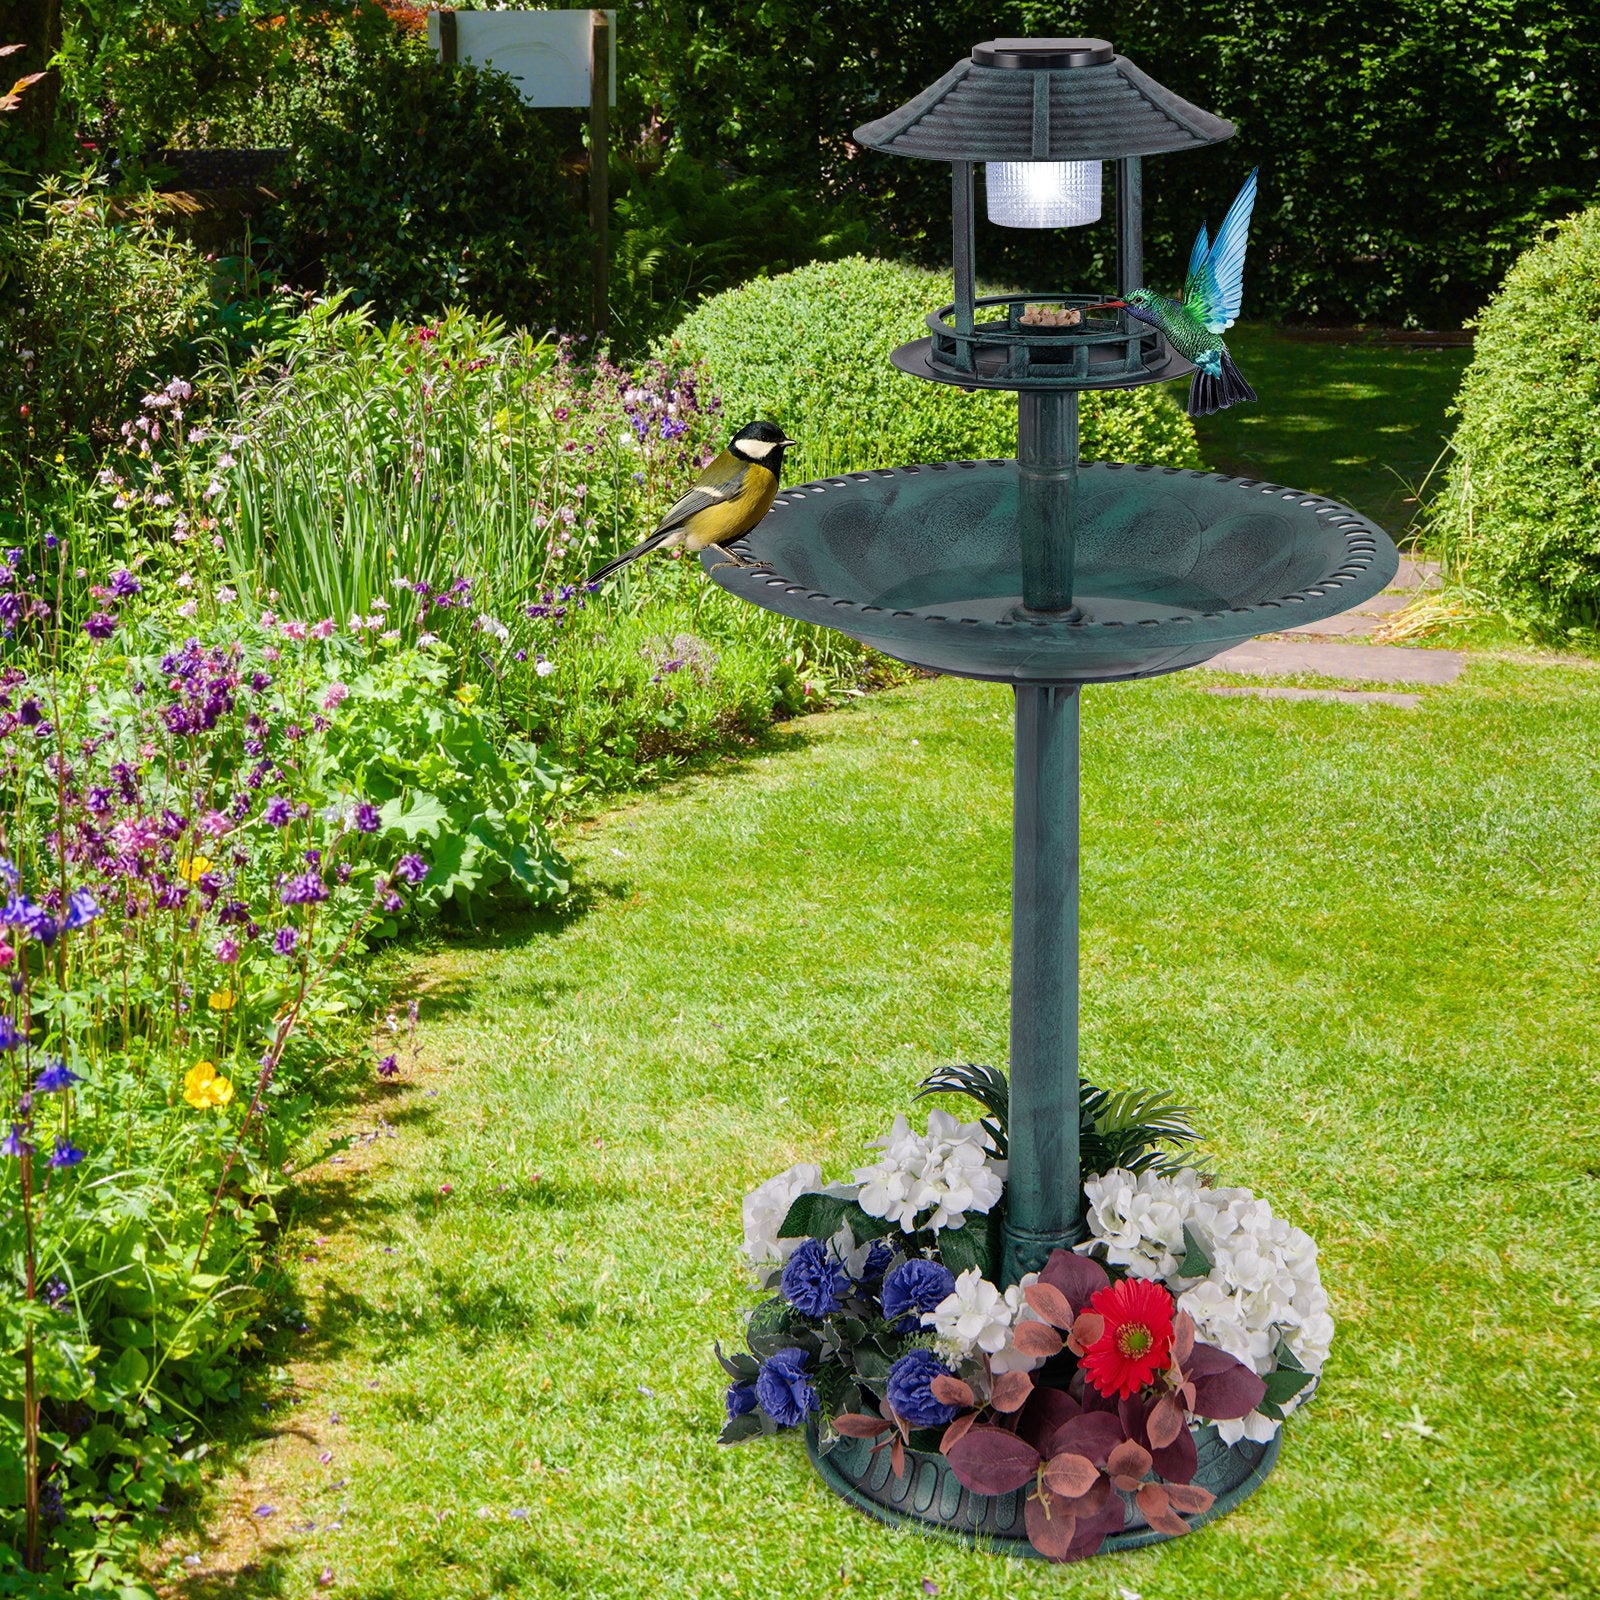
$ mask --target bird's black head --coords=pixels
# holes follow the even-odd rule
[[[769,421],[756,421],[747,425],[736,434],[730,443],[729,449],[735,456],[764,466],[776,474],[780,471],[785,449],[798,442],[787,437],[782,429]]]

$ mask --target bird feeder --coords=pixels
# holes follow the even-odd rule
[[[974,170],[986,166],[990,219],[1006,226],[1074,225],[1097,214],[1102,169],[1114,168],[1118,298],[1142,284],[1142,159],[1225,141],[1233,125],[1181,100],[1098,39],[997,40],[982,44],[914,100],[854,133],[867,149],[951,163],[954,300],[928,316],[929,335],[893,352],[896,367],[923,380],[1018,393],[1017,458],[920,464],[848,474],[781,490],[765,520],[733,549],[756,566],[732,566],[714,549],[701,562],[722,587],[773,612],[834,628],[920,668],[1012,685],[1015,701],[1009,1161],[1001,1286],[1083,1239],[1078,1107],[1079,715],[1084,685],[1152,676],[1193,666],[1253,636],[1329,617],[1373,596],[1395,577],[1398,552],[1383,530],[1341,503],[1270,482],[1167,467],[1078,461],[1077,394],[1186,376],[1192,369],[1151,326],[1087,313],[1106,299],[1103,289],[975,297]],[[833,1488],[883,1520],[920,1522],[1025,1555],[1021,1496],[971,1496],[935,1455],[897,1479],[863,1441],[844,1440],[823,1455],[812,1437],[813,1460]],[[1201,1429],[1199,1482],[1216,1494],[1215,1516],[1252,1491],[1273,1463],[1279,1443],[1226,1445]],[[1111,1549],[1161,1538],[1131,1510],[1128,1529],[1107,1541]],[[1078,314],[1052,323],[1024,320],[1041,301]]]

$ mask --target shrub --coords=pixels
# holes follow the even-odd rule
[[[1592,208],[1553,228],[1518,260],[1479,321],[1474,358],[1463,380],[1449,481],[1429,520],[1442,558],[1463,580],[1496,596],[1510,610],[1549,624],[1594,626],[1600,618],[1600,353],[1594,333],[1600,322],[1600,207]]]
[[[895,263],[855,257],[752,282],[713,298],[682,321],[664,355],[705,363],[730,423],[768,416],[788,429],[806,448],[794,465],[801,476],[956,458],[1011,457],[1016,451],[1016,400],[1010,393],[964,391],[900,374],[888,360],[893,347],[923,335],[925,317],[949,295],[948,277]],[[1086,393],[1080,406],[1084,457],[1198,466],[1193,427],[1169,395],[1149,386],[1116,394]]]
[[[147,375],[197,328],[208,300],[209,267],[193,248],[159,231],[134,202],[117,203],[81,187],[47,189],[0,231],[0,390],[5,397],[0,413],[0,453],[18,464],[52,456],[75,438],[103,442],[138,379]]]
[[[415,41],[368,46],[342,35],[307,66],[317,79],[296,102],[288,129],[293,151],[286,165],[280,245],[300,276],[319,268],[326,289],[346,288],[382,316],[422,317],[458,303],[532,327],[576,324],[589,289],[587,224],[579,182],[562,169],[561,148],[545,115],[525,105],[512,78],[470,66],[441,66]]]

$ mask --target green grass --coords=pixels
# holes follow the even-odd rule
[[[1054,1597],[1230,1600],[1340,1596],[1570,1600],[1599,1593],[1594,1245],[1600,1214],[1593,1083],[1597,978],[1591,853],[1600,815],[1596,668],[1480,662],[1417,710],[1205,697],[1194,675],[1090,691],[1085,716],[1084,1062],[1102,1083],[1180,1086],[1196,1107],[1219,1175],[1255,1187],[1317,1238],[1339,1330],[1321,1395],[1290,1423],[1279,1470],[1243,1509],[1177,1544],[1052,1572],[881,1529],[823,1491],[795,1439],[722,1450],[713,1338],[734,1339],[750,1294],[735,1263],[743,1191],[800,1158],[843,1175],[933,1065],[1004,1058],[1011,730],[1003,691],[949,680],[897,690],[776,732],[764,751],[603,816],[572,842],[588,898],[575,912],[443,945],[422,968],[423,1057],[354,1124],[381,1136],[307,1182],[284,1251],[301,1285],[307,1329],[275,1352],[298,1386],[235,1440],[197,1525],[168,1547],[182,1595],[307,1596],[327,1569],[337,1594],[371,1600],[475,1600],[481,1597],[915,1597]]]
[[[1446,416],[1471,355],[1470,348],[1429,348],[1389,343],[1352,331],[1349,343],[1311,341],[1266,325],[1244,323],[1227,334],[1230,349],[1260,398],[1258,404],[1234,407],[1196,423],[1204,459],[1218,470],[1275,481],[1341,499],[1397,535],[1406,531],[1415,513],[1414,496],[1443,449],[1451,427]],[[1442,475],[1431,484],[1430,493],[1442,488]]]

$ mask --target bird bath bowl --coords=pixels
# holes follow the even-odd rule
[[[719,586],[766,609],[839,630],[906,663],[954,675],[1004,682],[1081,683],[1149,677],[1190,667],[1256,635],[1328,618],[1380,592],[1398,572],[1396,547],[1379,527],[1341,503],[1274,484],[1185,469],[1088,462],[1079,469],[1072,510],[1078,617],[1039,617],[1023,613],[1018,462],[994,460],[937,464],[849,474],[783,489],[763,522],[732,550],[762,566],[736,567],[715,547],[702,553],[701,562]]]

